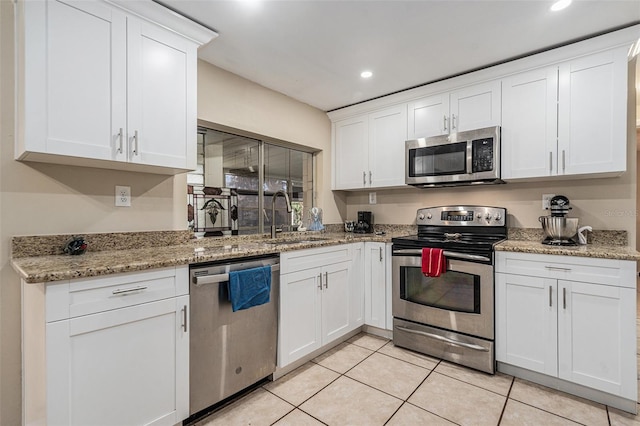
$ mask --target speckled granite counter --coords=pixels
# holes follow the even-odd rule
[[[564,255],[573,256],[636,261],[640,260],[640,253],[633,248],[627,246],[627,236],[625,231],[599,231],[595,230],[588,237],[589,244],[576,246],[555,246],[545,245],[541,243],[544,236],[542,230],[538,228],[513,228],[509,230],[509,239],[499,244],[495,248],[496,251],[502,251],[538,254]]]
[[[229,259],[365,241],[390,242],[392,237],[412,234],[411,228],[402,226],[384,228],[376,225],[376,230],[386,230],[384,235],[346,233],[336,231],[340,227],[327,227],[330,232],[285,233],[272,240],[265,235],[195,239],[190,239],[188,231],[147,232],[142,233],[89,234],[84,236],[89,244],[89,249],[84,255],[74,256],[53,253],[61,253],[61,247],[70,235],[22,237],[14,237],[12,244],[12,266],[27,283],[48,282],[181,265]]]

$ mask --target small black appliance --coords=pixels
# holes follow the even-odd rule
[[[357,215],[357,219],[356,223],[354,227],[354,233],[374,233],[373,213],[369,211],[358,211]]]

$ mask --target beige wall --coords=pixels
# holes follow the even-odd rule
[[[186,229],[186,174],[170,177],[158,175],[32,163],[28,164],[14,161],[13,96],[12,1],[0,0],[0,212],[0,425],[16,425],[21,423],[20,338],[20,283],[9,263],[10,238],[15,235],[55,234],[147,230]],[[132,208],[115,208],[114,203],[115,185],[132,186]]]

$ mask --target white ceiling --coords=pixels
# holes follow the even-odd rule
[[[262,0],[159,0],[165,5],[215,30],[220,36],[199,50],[199,58],[226,70],[325,111],[338,108],[468,71],[640,21],[640,0],[575,0],[569,8],[559,12],[550,12],[551,1],[510,0],[496,1],[470,0],[449,0],[445,1],[355,0],[348,1],[314,0],[280,1]],[[365,69],[373,71],[374,76],[366,81],[358,76]]]

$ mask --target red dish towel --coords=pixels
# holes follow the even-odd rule
[[[438,248],[422,248],[422,273],[427,277],[439,277],[442,273],[446,271],[446,259],[443,253],[443,250]]]

